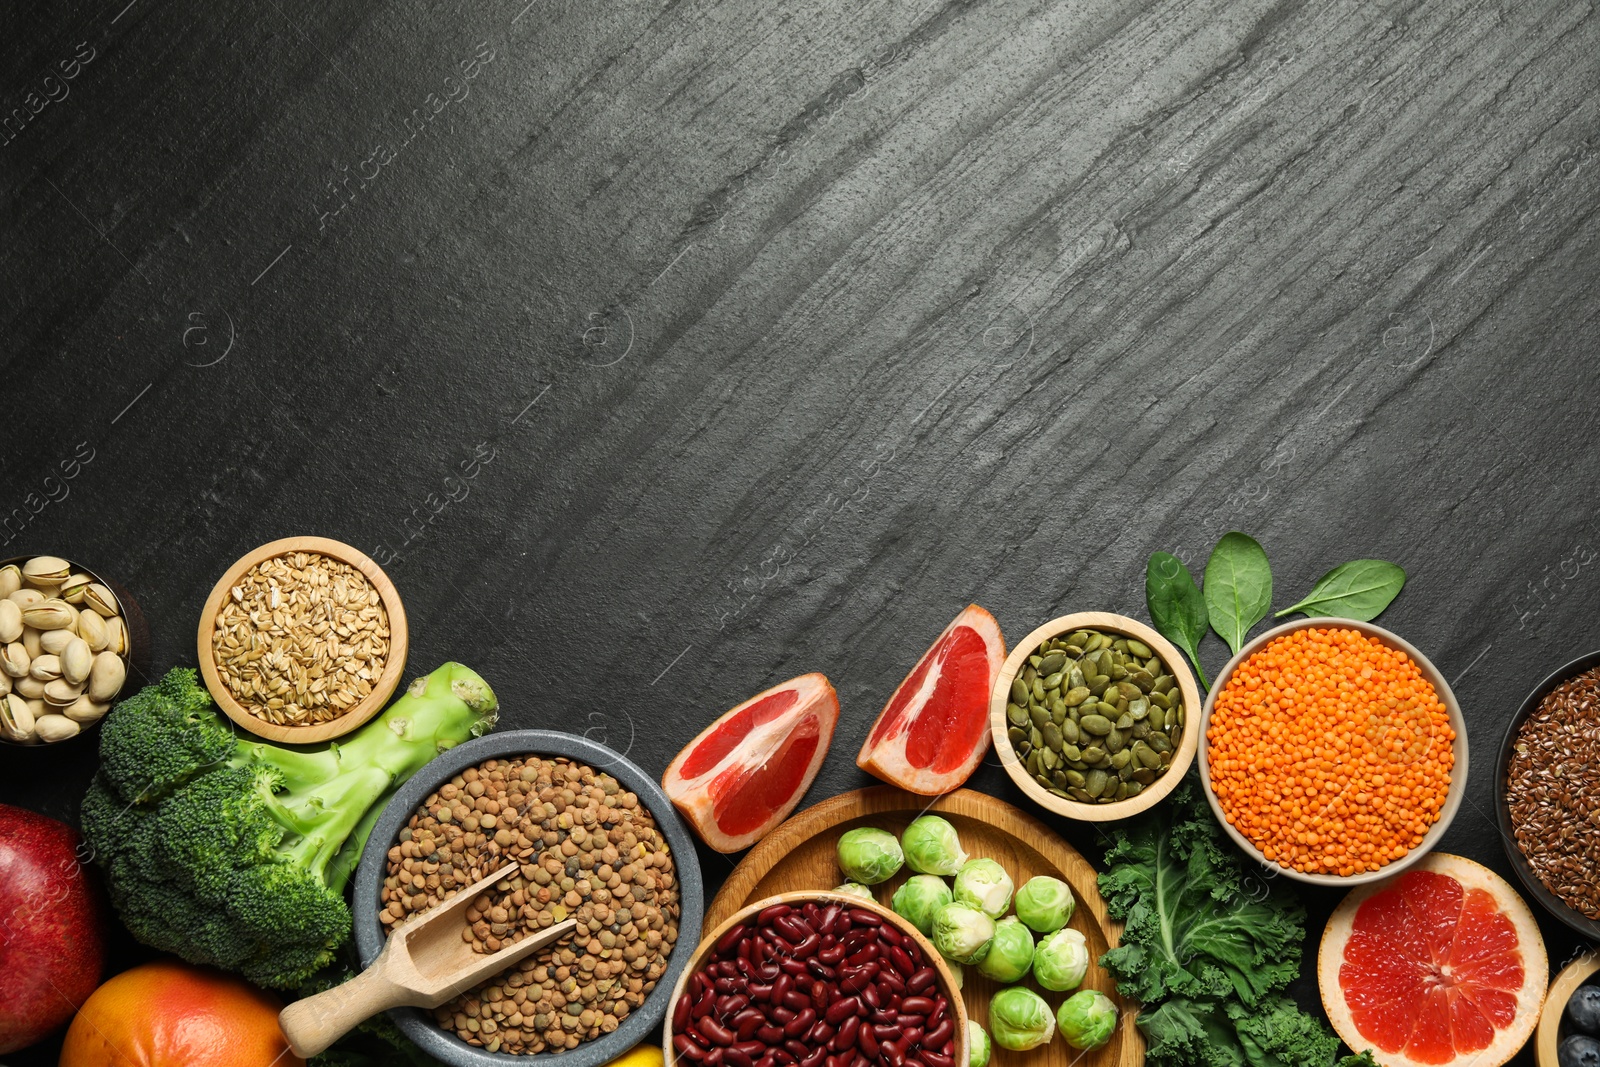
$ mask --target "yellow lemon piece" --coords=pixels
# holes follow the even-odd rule
[[[663,1049],[660,1045],[646,1042],[638,1045],[611,1062],[607,1067],[663,1067],[664,1063]]]

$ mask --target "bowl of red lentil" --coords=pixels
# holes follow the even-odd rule
[[[577,932],[434,1010],[399,1008],[389,1013],[401,1030],[428,1054],[454,1067],[560,1060],[562,1067],[592,1067],[612,1061],[645,1038],[664,1018],[671,989],[691,957],[703,921],[703,888],[693,840],[655,780],[625,757],[587,738],[552,731],[522,730],[492,734],[444,752],[402,787],[387,805],[368,840],[354,882],[355,939],[363,968],[373,963],[396,924],[453,896],[456,891],[514,859],[522,864],[517,875],[497,884],[469,908],[462,938],[486,954],[569,917],[580,920]]]
[[[1600,941],[1600,805],[1600,654],[1600,650],[1580,657],[1557,669],[1535,686],[1511,720],[1500,747],[1495,799],[1497,820],[1507,858],[1531,897],[1557,918],[1592,941]]]
[[[1221,672],[1203,707],[1199,767],[1208,802],[1229,838],[1268,868],[1300,882],[1349,887],[1390,877],[1419,860],[1441,840],[1462,801],[1468,779],[1467,727],[1446,679],[1419,650],[1390,631],[1363,621],[1314,617],[1276,627],[1245,644]]]

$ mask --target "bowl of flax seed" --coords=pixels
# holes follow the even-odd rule
[[[1600,940],[1600,849],[1600,654],[1599,650],[1573,660],[1549,675],[1533,689],[1509,724],[1500,752],[1501,773],[1496,792],[1497,819],[1507,857],[1530,895],[1550,913],[1591,940]]]
[[[379,566],[358,549],[328,538],[301,536],[267,543],[242,556],[216,583],[201,614],[197,638],[199,667],[206,686],[224,714],[249,732],[278,743],[316,743],[339,737],[363,725],[381,710],[401,680],[408,649],[408,627],[398,591]]]

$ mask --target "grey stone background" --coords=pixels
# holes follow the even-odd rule
[[[196,616],[216,576],[250,546],[308,532],[348,540],[384,563],[409,605],[413,673],[454,657],[482,671],[503,697],[506,724],[584,731],[657,772],[708,719],[755,691],[809,669],[830,675],[845,707],[834,749],[810,800],[866,783],[852,758],[877,710],[929,641],[969,600],[993,610],[1011,639],[1070,609],[1143,613],[1143,560],[1169,548],[1197,569],[1223,531],[1252,532],[1273,558],[1282,607],[1338,561],[1376,555],[1408,569],[1408,588],[1380,621],[1417,644],[1452,678],[1471,724],[1472,788],[1445,846],[1510,875],[1492,819],[1492,756],[1507,718],[1544,673],[1596,645],[1595,346],[1600,188],[1600,22],[1589,3],[1001,0],[885,4],[527,0],[457,4],[75,0],[11,5],[0,16],[0,333],[3,554],[57,552],[108,572],[132,590],[152,622],[154,668],[193,662]],[[93,749],[0,752],[0,799],[73,819]],[[1307,893],[1313,952],[1335,894]],[[993,765],[973,785],[1025,805]],[[1056,821],[1065,837],[1097,860],[1096,834]],[[1553,965],[1580,945],[1547,921]],[[731,861],[702,853],[713,887]]]

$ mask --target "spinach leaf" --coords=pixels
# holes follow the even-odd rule
[[[1401,567],[1383,560],[1363,559],[1345,563],[1328,572],[1319,579],[1309,595],[1297,603],[1276,613],[1275,618],[1299,611],[1310,617],[1342,617],[1368,622],[1382,613],[1403,588],[1406,575]]]
[[[1243,533],[1233,531],[1224,535],[1213,550],[1205,568],[1204,593],[1212,628],[1227,642],[1235,655],[1239,652],[1250,629],[1265,616],[1270,608],[1272,589],[1271,569],[1263,548],[1256,540]]]
[[[1155,628],[1188,656],[1195,668],[1202,687],[1210,688],[1198,655],[1198,646],[1208,627],[1208,613],[1204,597],[1183,563],[1172,554],[1158,551],[1152,554],[1147,564],[1146,581],[1147,608]]]

